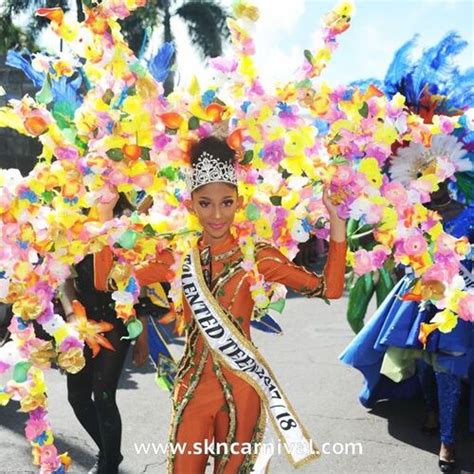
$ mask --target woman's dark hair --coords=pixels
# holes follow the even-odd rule
[[[135,209],[134,207],[127,198],[124,193],[120,192],[119,194],[119,198],[113,210],[113,213],[114,217],[119,217],[124,214],[128,212],[132,213]]]
[[[212,155],[217,160],[234,165],[235,163],[235,151],[229,147],[225,140],[213,136],[209,136],[198,141],[191,146],[189,155],[190,155],[191,164],[194,166],[203,152],[206,152]]]

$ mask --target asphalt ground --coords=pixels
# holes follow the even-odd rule
[[[276,336],[254,331],[253,338],[262,353],[270,364],[301,420],[319,447],[325,452],[321,458],[297,470],[303,473],[438,473],[437,461],[438,437],[428,437],[421,433],[424,412],[421,400],[379,402],[373,410],[367,410],[358,403],[358,396],[362,383],[362,377],[358,372],[341,364],[337,357],[353,337],[345,318],[346,297],[327,305],[323,301],[296,298],[288,300],[283,316],[278,317],[285,334]],[[123,425],[122,451],[125,457],[120,469],[122,474],[149,473],[165,473],[165,454],[153,451],[159,443],[166,443],[171,405],[168,393],[158,388],[154,380],[154,370],[151,364],[138,369],[131,364],[131,350],[120,382],[118,402],[122,415]],[[49,391],[49,409],[58,448],[62,451],[68,451],[74,461],[69,473],[86,473],[95,462],[95,447],[75,418],[67,400],[65,377],[54,369],[46,374]],[[31,463],[31,452],[23,433],[26,415],[17,412],[18,404],[11,403],[0,410],[0,472],[17,473],[35,472]],[[459,418],[457,452],[459,472],[474,472],[474,435],[467,432],[467,407],[464,402]],[[273,457],[270,466],[270,473],[290,473],[295,471],[282,453]],[[137,446],[142,446],[141,452],[137,453]]]

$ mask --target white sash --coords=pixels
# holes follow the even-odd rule
[[[183,267],[182,281],[184,294],[205,341],[212,352],[213,357],[224,363],[227,368],[251,385],[258,393],[265,406],[276,432],[291,463],[296,467],[300,466],[319,456],[319,452],[307,432],[298,419],[291,405],[287,399],[266,362],[252,342],[239,332],[234,326],[225,311],[216,300],[205,283],[202,273],[199,251],[195,249],[186,257]]]
[[[463,277],[465,284],[466,289],[474,289],[474,277],[472,273],[464,266],[462,262],[460,262],[460,269],[459,274]]]

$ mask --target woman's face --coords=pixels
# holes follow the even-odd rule
[[[195,213],[199,220],[204,230],[203,234],[206,239],[212,241],[218,241],[222,240],[228,235],[230,227],[234,221],[234,217],[236,212],[242,204],[242,197],[237,196],[237,191],[235,186],[223,183],[211,183],[200,187],[192,193],[192,198],[187,207],[190,211]]]

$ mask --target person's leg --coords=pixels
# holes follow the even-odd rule
[[[438,415],[437,392],[435,375],[432,366],[427,363],[422,358],[417,361],[417,374],[420,384],[425,404],[426,415],[423,426],[423,431],[428,434],[436,434],[439,424],[438,419]]]
[[[224,473],[237,473],[240,467],[243,463],[248,452],[249,443],[251,443],[260,415],[260,398],[256,391],[246,382],[234,376],[229,381],[233,387],[232,392],[235,406],[236,422],[236,427],[235,436],[232,442],[235,443],[233,447],[234,452],[229,449],[230,454],[227,461],[224,461]],[[223,406],[216,416],[215,423],[215,439],[216,443],[225,443],[228,435],[230,421],[228,409]],[[219,472],[221,461],[215,462],[214,473]]]
[[[67,386],[68,400],[77,418],[80,423],[91,437],[101,452],[102,447],[102,443],[100,434],[98,417],[94,402],[92,399],[92,371],[93,365],[91,359],[91,351],[86,347],[85,350],[86,365],[79,373],[75,374],[67,373]]]
[[[185,408],[177,428],[174,450],[176,450],[172,465],[172,473],[177,474],[204,474],[208,461],[209,455],[208,447],[212,445],[214,434],[214,425],[215,415],[225,401],[220,384],[215,375],[200,381]],[[179,388],[177,399],[182,400],[187,389],[183,386]]]
[[[436,380],[438,388],[438,396],[441,443],[440,454],[440,461],[454,462],[455,429],[457,416],[461,393],[461,380],[459,376],[452,374],[440,372],[436,372]]]
[[[118,466],[123,458],[121,454],[121,444],[122,426],[120,413],[116,401],[116,392],[118,383],[123,367],[130,341],[119,339],[127,333],[121,321],[117,321],[113,330],[105,334],[115,349],[113,352],[103,347],[93,362],[94,366],[93,375],[93,387],[94,401],[100,429],[103,459],[99,466],[99,472],[110,474],[117,472]]]

